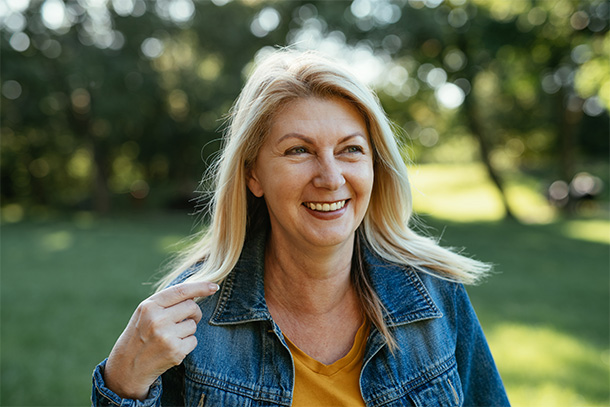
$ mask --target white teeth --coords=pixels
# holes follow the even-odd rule
[[[312,210],[324,212],[326,212],[338,210],[344,207],[346,202],[345,200],[341,201],[335,202],[329,204],[327,203],[319,204],[321,203],[305,203],[305,207],[306,206]]]

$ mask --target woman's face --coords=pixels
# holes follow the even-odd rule
[[[347,102],[339,98],[323,99],[311,97],[291,102],[280,111],[273,120],[269,133],[258,154],[257,159],[248,179],[248,187],[255,196],[264,197],[269,211],[273,239],[290,245],[295,248],[318,247],[328,247],[352,243],[355,231],[362,221],[368,207],[373,184],[373,154],[365,122],[357,110]]]

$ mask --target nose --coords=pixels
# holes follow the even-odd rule
[[[321,188],[331,190],[336,190],[345,184],[345,180],[341,166],[337,162],[333,153],[329,156],[318,156],[318,170],[316,175],[313,180],[313,185],[317,188]]]

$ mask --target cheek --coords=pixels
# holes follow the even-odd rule
[[[297,171],[297,169],[291,166],[279,166],[275,167],[270,167],[266,172],[262,185],[264,190],[267,195],[272,195],[276,198],[284,197],[287,198],[299,193],[305,177],[302,171]]]
[[[354,180],[360,193],[364,195],[370,195],[373,188],[374,180],[374,171],[372,165],[363,165],[354,175]]]
[[[279,186],[284,185],[291,185],[295,186],[302,185],[308,182],[313,178],[316,167],[314,162],[300,162],[298,163],[288,163],[280,165],[269,166],[267,174],[268,179]]]

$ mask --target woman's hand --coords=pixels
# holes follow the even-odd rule
[[[197,282],[179,284],[158,292],[142,302],[132,316],[126,328],[117,341],[108,358],[104,372],[104,378],[107,387],[123,398],[144,400],[147,396],[150,387],[157,377],[173,366],[178,365],[198,345],[194,335],[197,325],[202,316],[201,311],[194,298],[212,295],[218,290],[218,285],[211,283]]]

